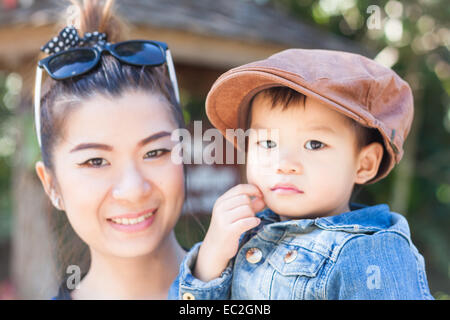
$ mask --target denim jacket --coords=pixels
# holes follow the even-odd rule
[[[180,272],[169,292],[169,299],[363,299],[433,299],[428,287],[423,258],[411,241],[408,223],[402,215],[390,211],[388,205],[382,204],[369,207],[351,203],[351,211],[328,217],[280,221],[279,216],[269,209],[260,212],[256,215],[262,219],[260,225],[241,237],[239,251],[219,277],[208,282],[203,282],[192,275],[200,243],[193,246],[180,266]]]

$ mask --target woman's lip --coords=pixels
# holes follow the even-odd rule
[[[141,232],[145,230],[151,226],[152,225],[155,218],[156,212],[149,217],[142,221],[138,223],[132,224],[126,224],[116,223],[109,219],[107,221],[112,228],[118,231],[129,233]]]
[[[145,210],[141,212],[135,213],[128,213],[121,215],[113,216],[106,219],[112,220],[110,219],[119,219],[124,218],[129,219],[138,218],[149,213],[157,211],[156,210],[156,208],[152,208],[152,209]]]

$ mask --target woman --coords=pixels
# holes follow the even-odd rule
[[[36,81],[36,126],[43,159],[36,164],[36,171],[47,194],[56,208],[64,211],[75,232],[88,245],[91,265],[75,291],[70,289],[64,281],[56,299],[166,299],[170,285],[176,276],[185,252],[176,241],[173,230],[182,209],[185,194],[183,165],[171,161],[171,151],[175,144],[170,138],[173,130],[184,126],[173,67],[167,46],[162,42],[141,41],[121,42],[119,21],[112,13],[110,0],[103,6],[97,1],[85,0],[83,5],[75,3],[79,9],[72,27],[67,27],[41,49],[50,56],[40,61]],[[43,69],[50,76],[43,85],[47,88],[45,94],[40,94],[40,78]]]

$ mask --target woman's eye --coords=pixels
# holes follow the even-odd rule
[[[154,150],[147,152],[145,158],[156,158],[161,156],[166,153],[170,151],[171,150],[165,149],[158,149]]]
[[[310,140],[306,142],[305,147],[306,149],[311,150],[315,150],[323,148],[325,145],[325,144],[319,141],[314,140]]]
[[[264,148],[268,149],[275,148],[277,146],[276,142],[275,142],[271,140],[266,140],[262,141],[259,141],[258,144]]]
[[[95,167],[102,167],[108,164],[108,163],[105,159],[101,158],[93,158],[91,159],[90,159],[79,165],[82,165],[80,166]]]

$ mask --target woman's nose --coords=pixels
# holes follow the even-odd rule
[[[147,181],[141,172],[134,165],[130,165],[123,173],[117,184],[113,187],[112,194],[113,198],[120,201],[124,201],[135,202],[141,199],[149,194],[151,190],[151,186],[149,181]]]
[[[300,161],[299,156],[298,154],[288,153],[281,154],[280,152],[279,160],[276,167],[277,173],[284,174],[302,174],[304,169]]]

